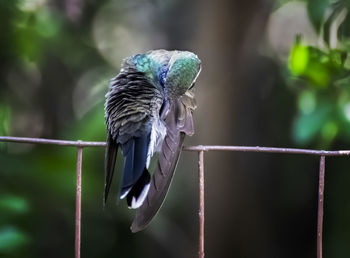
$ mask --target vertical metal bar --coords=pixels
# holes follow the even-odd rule
[[[202,150],[197,154],[199,154],[199,158],[198,162],[199,168],[199,258],[204,258],[205,253],[204,252],[204,213],[205,215],[204,199],[204,151]]]
[[[80,258],[80,254],[81,236],[81,192],[82,172],[82,157],[83,147],[79,146],[78,145],[77,151],[78,149],[77,158],[77,168],[76,173],[77,171],[76,190],[76,208],[75,227],[75,258]]]
[[[324,209],[323,211],[324,205],[324,198],[325,170],[325,156],[321,156],[320,159],[319,175],[319,179],[318,206],[318,213],[317,234],[317,258],[322,258],[322,245],[323,225],[323,217]]]

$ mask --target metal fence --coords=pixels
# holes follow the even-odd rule
[[[350,155],[350,150],[340,150],[332,151],[290,148],[261,147],[257,146],[253,147],[247,146],[205,146],[199,145],[197,146],[190,146],[182,148],[185,151],[193,151],[198,153],[199,188],[199,249],[198,254],[200,258],[204,258],[204,218],[205,214],[204,203],[204,191],[205,187],[204,174],[204,152],[215,151],[255,152],[272,153],[277,153],[294,154],[319,156],[320,160],[319,173],[318,198],[317,234],[317,258],[322,258],[322,245],[323,223],[323,211],[325,176],[325,156],[346,156]],[[71,141],[36,138],[12,137],[0,136],[0,142],[13,142],[20,143],[43,144],[76,147],[77,149],[76,185],[76,206],[75,229],[75,258],[80,258],[81,226],[81,199],[82,177],[82,167],[83,149],[86,147],[103,147],[107,144],[104,142]]]

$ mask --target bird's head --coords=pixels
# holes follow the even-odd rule
[[[168,69],[167,73],[165,77],[164,84],[165,91],[171,96],[180,96],[184,94],[189,89],[193,86],[200,72],[201,68],[201,62],[197,56],[197,55],[187,51],[172,51],[172,54],[168,64]]]
[[[138,70],[142,72],[155,84],[163,88],[167,96],[171,98],[178,97],[182,95],[193,86],[200,72],[201,66],[201,62],[196,54],[186,51],[169,51],[161,49],[162,50],[153,50],[143,54],[138,54],[127,59],[126,63],[135,66]]]

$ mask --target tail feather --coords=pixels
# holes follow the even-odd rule
[[[115,141],[110,134],[108,134],[106,150],[105,161],[105,183],[104,200],[104,204],[106,204],[111,185],[113,177],[114,171],[117,155],[118,149],[118,145]]]
[[[123,177],[120,192],[120,199],[122,199],[127,195],[135,181],[135,177],[137,177],[137,172],[134,171],[135,143],[134,137],[125,144],[121,145],[123,153],[124,159]]]
[[[124,158],[124,162],[123,177],[120,195],[120,199],[127,197],[128,206],[132,208],[140,206],[145,198],[148,192],[147,188],[147,184],[149,185],[150,180],[150,176],[146,168],[146,163],[148,150],[150,139],[150,132],[139,137],[134,137],[130,139],[124,144],[121,145],[122,150]]]
[[[141,206],[146,198],[150,187],[150,174],[146,168],[145,167],[143,173],[141,176],[128,193],[127,196],[127,203],[130,209],[135,209]]]

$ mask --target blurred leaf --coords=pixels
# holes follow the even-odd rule
[[[339,4],[342,9],[339,11],[341,11],[345,12],[346,16],[345,18],[339,26],[338,31],[338,37],[340,41],[347,40],[350,36],[350,18],[349,14],[350,6],[350,1],[341,1],[342,5]]]
[[[311,62],[310,63],[305,73],[305,74],[310,80],[314,86],[326,87],[328,84],[330,77],[329,71],[327,69],[324,65],[318,62],[313,62],[315,61]]]
[[[335,2],[337,3],[333,4],[332,8],[330,8],[330,14],[324,23],[323,28],[323,39],[328,46],[330,45],[330,30],[333,23],[336,18],[343,9],[344,8],[341,2]]]
[[[334,85],[338,87],[348,87],[350,90],[350,76],[334,81]]]
[[[299,110],[304,114],[308,114],[312,113],[315,109],[317,102],[316,96],[315,95],[313,91],[308,90],[304,90],[299,96],[298,103]]]
[[[289,68],[294,75],[302,75],[305,71],[309,61],[309,54],[308,47],[301,44],[301,43],[297,37],[296,42],[292,48],[289,58]]]
[[[317,33],[320,33],[322,24],[323,24],[324,18],[325,13],[327,8],[329,4],[329,0],[308,0],[307,3],[307,10],[309,17],[309,18],[315,29]]]
[[[10,119],[11,116],[10,107],[4,103],[0,103],[0,135],[8,135],[9,131]]]
[[[289,68],[292,74],[298,76],[302,76],[308,79],[312,84],[314,86],[326,87],[328,84],[330,76],[327,66],[328,66],[330,58],[327,54],[314,47],[306,46],[301,42],[298,36],[294,45],[291,50],[289,58]]]
[[[39,36],[38,38],[37,32],[32,29],[34,28],[28,27],[24,28],[18,28],[16,38],[17,36],[15,43],[18,45],[16,46],[18,53],[18,55],[25,60],[36,61],[38,60],[41,55],[41,51],[43,50],[43,43]]]
[[[314,112],[307,114],[299,113],[294,122],[293,133],[293,137],[296,142],[300,144],[305,144],[310,142],[316,135],[321,129],[323,125],[326,122],[331,110],[329,105],[323,102]]]
[[[20,0],[18,3],[18,8],[22,11],[31,12],[40,10],[40,8],[46,4],[47,0]]]
[[[346,56],[346,57],[344,61],[344,68],[348,70],[350,70],[350,53],[348,52]],[[350,47],[349,50],[348,51],[350,50]]]
[[[60,18],[57,14],[51,11],[47,10],[43,10],[39,12],[38,12],[36,16],[35,30],[39,33],[38,34],[44,37],[49,38],[55,36],[59,31],[61,25]]]
[[[322,127],[321,133],[323,140],[329,144],[335,138],[338,133],[339,129],[337,123],[333,121],[327,121]]]
[[[45,48],[50,45],[47,40],[58,35],[61,29],[62,25],[62,20],[58,13],[43,7],[41,7],[39,11],[33,12],[21,12],[18,16],[14,23],[16,28],[16,37],[14,42],[16,45],[17,52],[19,57],[23,58],[24,60],[35,61],[39,60],[44,53]]]
[[[345,121],[350,122],[350,102],[346,102],[348,103],[344,103],[343,107],[342,105],[342,109],[341,111],[343,115],[343,117],[347,120]]]
[[[17,249],[20,248],[29,242],[29,239],[27,235],[14,227],[10,226],[5,226],[7,227],[0,228],[0,253],[8,253],[13,252]]]
[[[331,49],[329,53],[330,59],[330,63],[333,69],[337,70],[339,69],[343,69],[347,56],[347,52],[343,50],[339,49]]]
[[[6,195],[8,196],[4,196],[0,197],[0,211],[3,212],[23,213],[24,213],[28,212],[29,208],[28,202],[23,198],[21,197]]]

